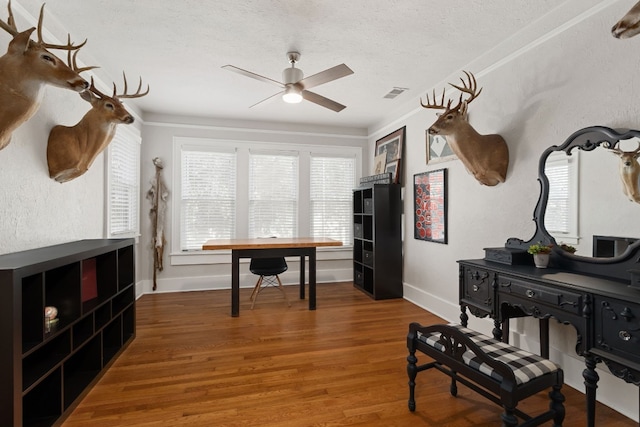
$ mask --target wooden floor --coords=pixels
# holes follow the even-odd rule
[[[250,311],[249,289],[241,289],[240,318],[230,318],[230,291],[215,291],[145,295],[137,302],[137,337],[94,387],[64,423],[63,427],[172,426],[324,426],[456,426],[499,426],[500,408],[460,385],[457,399],[448,394],[448,377],[434,369],[418,375],[416,392],[417,410],[412,414],[407,408],[406,335],[410,321],[428,324],[442,320],[404,300],[374,301],[347,284],[319,285],[317,311],[308,311],[307,302],[297,299],[297,288],[286,287],[293,307],[288,308],[281,294],[272,287],[260,293],[255,309]],[[585,426],[584,395],[566,386],[566,427]],[[638,426],[633,421],[598,403],[596,425],[609,427]],[[533,397],[518,407],[526,411],[546,409],[549,403],[545,393]]]

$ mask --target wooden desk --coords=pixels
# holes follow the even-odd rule
[[[203,245],[202,250],[232,250],[232,280],[231,313],[233,317],[239,316],[239,258],[259,258],[300,256],[300,299],[305,299],[305,256],[309,261],[309,310],[315,310],[316,306],[316,247],[342,246],[342,242],[327,238],[305,238],[266,238],[244,239],[215,239],[209,240]]]

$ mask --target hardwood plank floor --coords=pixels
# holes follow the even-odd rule
[[[307,302],[297,299],[297,287],[285,287],[293,306],[288,308],[279,291],[271,287],[261,292],[254,310],[250,310],[250,289],[241,289],[240,318],[230,318],[230,290],[143,295],[137,302],[137,337],[88,394],[62,425],[66,427],[135,426],[286,426],[297,427],[320,426],[455,426],[499,426],[500,408],[461,385],[457,399],[448,394],[448,377],[434,370],[418,374],[416,392],[417,410],[413,414],[407,409],[406,338],[409,322],[416,321],[425,324],[441,322],[439,318],[404,300],[373,301],[347,283],[318,285],[318,310],[309,312]],[[585,426],[584,395],[565,385],[566,411],[565,427]],[[633,421],[598,403],[596,425],[609,427],[638,426]],[[541,393],[518,406],[525,411],[540,411],[548,407],[547,393]]]

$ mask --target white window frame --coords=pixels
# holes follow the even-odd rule
[[[116,133],[113,139],[105,151],[106,197],[106,208],[105,235],[109,238],[138,238],[140,235],[140,224],[141,220],[140,213],[141,209],[140,192],[140,178],[141,138],[140,131],[133,126],[119,125],[116,129]],[[134,170],[135,178],[133,182],[133,192],[136,196],[134,206],[129,207],[134,210],[130,214],[135,220],[135,226],[128,230],[116,232],[111,231],[113,221],[112,218],[113,209],[111,196],[114,189],[113,164],[113,157],[116,145],[121,144],[123,140],[132,143],[131,147],[135,147],[136,151],[133,156],[137,159],[134,163],[135,171]]]
[[[236,238],[248,238],[248,195],[249,153],[250,149],[285,151],[297,151],[299,156],[299,191],[300,197],[298,203],[298,235],[302,236],[310,234],[310,215],[308,199],[309,190],[309,166],[311,153],[325,153],[329,155],[353,155],[356,159],[356,171],[354,181],[361,175],[362,155],[362,148],[353,146],[327,146],[311,144],[303,144],[238,140],[234,141],[211,138],[203,138],[175,136],[173,140],[173,165],[172,184],[174,200],[181,200],[181,151],[185,148],[192,150],[200,149],[205,150],[220,147],[228,149],[235,149],[238,154],[237,163],[237,171],[238,175],[236,193],[238,197],[236,207]],[[170,254],[170,265],[192,265],[230,263],[230,251],[194,251],[184,252],[180,250],[180,208],[178,203],[172,203],[172,230]],[[318,248],[318,260],[329,259],[350,259],[352,255],[352,245],[346,245],[339,247]],[[357,187],[356,181],[353,188]]]

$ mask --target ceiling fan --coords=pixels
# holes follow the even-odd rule
[[[300,57],[300,53],[296,52],[288,52],[287,55],[291,67],[283,70],[282,77],[283,83],[269,78],[231,65],[225,65],[221,67],[229,70],[257,80],[273,84],[279,87],[283,90],[251,106],[250,108],[276,96],[281,95],[284,101],[290,103],[299,103],[303,99],[340,113],[346,106],[308,90],[316,86],[353,74],[352,70],[344,64],[338,65],[305,78],[301,69],[294,67]]]

